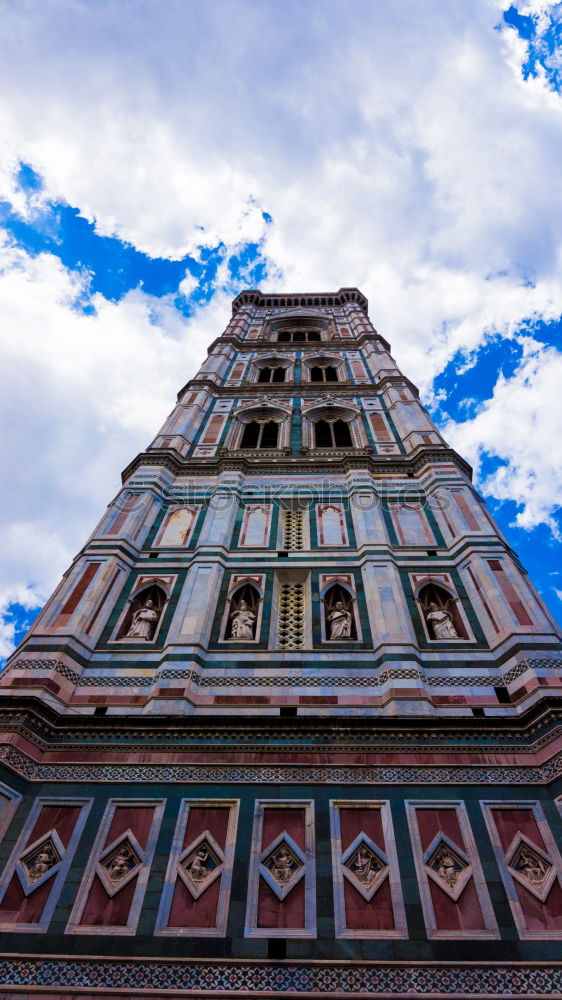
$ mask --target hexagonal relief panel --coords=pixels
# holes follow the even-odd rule
[[[58,870],[64,856],[65,850],[55,829],[45,835],[26,848],[18,860],[16,868],[22,887],[27,895],[41,885]]]
[[[365,833],[361,832],[353,841],[342,855],[341,859],[342,873],[366,901],[370,901],[389,873],[389,863],[386,856]]]
[[[179,875],[194,899],[198,899],[215,880],[221,875],[224,868],[225,857],[223,852],[208,830],[205,830],[183,851],[178,860],[177,869]]]
[[[510,873],[515,880],[542,902],[545,902],[556,877],[556,870],[546,853],[521,833],[519,832],[506,853],[506,862]]]
[[[426,872],[441,889],[453,900],[457,901],[472,876],[472,866],[468,857],[452,840],[443,833],[438,833],[423,855],[423,861]]]
[[[104,850],[97,862],[96,871],[108,894],[112,897],[126,885],[133,878],[137,875],[141,868],[144,858],[144,853],[131,830],[129,829]]]
[[[283,900],[293,889],[305,873],[306,861],[305,855],[293,839],[287,832],[283,831],[261,854],[259,868],[260,873],[279,900]]]

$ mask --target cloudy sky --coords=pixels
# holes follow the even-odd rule
[[[0,340],[3,490],[0,532],[0,653],[6,655],[30,623],[120,484],[119,471],[148,443],[229,315],[230,298],[243,287],[321,291],[357,284],[369,298],[371,316],[408,375],[416,381],[447,439],[474,465],[476,483],[555,614],[562,620],[562,344],[562,185],[562,3],[527,0],[276,0],[0,0]]]

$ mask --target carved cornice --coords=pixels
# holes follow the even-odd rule
[[[232,314],[235,315],[242,306],[250,306],[261,309],[280,308],[290,309],[301,308],[324,309],[344,306],[351,303],[358,305],[364,313],[368,315],[368,300],[357,287],[342,287],[336,292],[273,293],[269,294],[255,289],[245,289],[236,296],[232,303]]]

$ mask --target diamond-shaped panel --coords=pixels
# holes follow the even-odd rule
[[[178,861],[178,874],[195,900],[222,874],[225,858],[221,849],[207,829],[183,851]]]
[[[444,834],[440,833],[434,839],[424,854],[423,859],[427,873],[446,894],[455,901],[459,898],[472,874],[472,867],[466,854]]]
[[[125,886],[140,871],[144,858],[144,853],[130,829],[105,849],[97,862],[96,871],[109,895],[113,896]]]
[[[343,854],[341,860],[343,874],[368,902],[369,902],[389,873],[389,863],[385,855],[363,831],[356,837]]]
[[[57,871],[64,855],[64,848],[54,828],[39,840],[27,847],[19,859],[17,866],[18,874],[26,895],[35,889]]]
[[[305,872],[306,858],[302,851],[293,839],[287,832],[283,831],[262,853],[260,860],[259,871],[267,883],[279,899],[283,900],[301,879]]]
[[[506,858],[509,871],[513,878],[542,902],[546,900],[556,876],[556,870],[546,853],[519,832],[507,851]]]

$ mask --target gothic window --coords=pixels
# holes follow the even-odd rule
[[[304,541],[304,512],[301,510],[294,510],[290,509],[283,511],[282,521],[283,531],[282,542],[284,550],[303,550],[305,546]]]
[[[259,422],[254,420],[245,425],[240,446],[241,449],[261,449],[276,448],[278,441],[278,432],[279,426],[277,422],[272,420],[265,422]]]
[[[259,594],[256,588],[249,584],[244,584],[235,591],[230,600],[230,606],[225,631],[224,638],[241,641],[250,641],[254,639],[256,634],[256,623],[258,615],[260,600]]]
[[[328,589],[323,599],[326,631],[326,638],[333,640],[357,639],[357,632],[355,623],[352,598],[344,588],[336,584]]]
[[[117,639],[125,638],[138,641],[151,641],[154,637],[166,603],[166,595],[161,587],[154,585],[142,590],[131,603],[118,634]]]
[[[332,366],[327,365],[325,366],[313,366],[310,370],[310,378],[311,382],[338,382],[338,377],[336,368]]]
[[[281,366],[273,367],[265,366],[259,370],[258,381],[260,383],[270,383],[272,382],[277,383],[284,382],[285,380],[286,369]]]
[[[442,640],[467,639],[468,635],[455,601],[447,591],[435,584],[428,584],[420,590],[418,598],[426,624],[428,633],[432,640]]]
[[[320,420],[315,423],[315,448],[328,448],[349,447],[353,446],[350,429],[348,423],[340,419],[334,420]]]
[[[277,338],[278,342],[292,343],[305,342],[316,342],[321,340],[320,330],[304,330],[284,330],[280,331]]]

